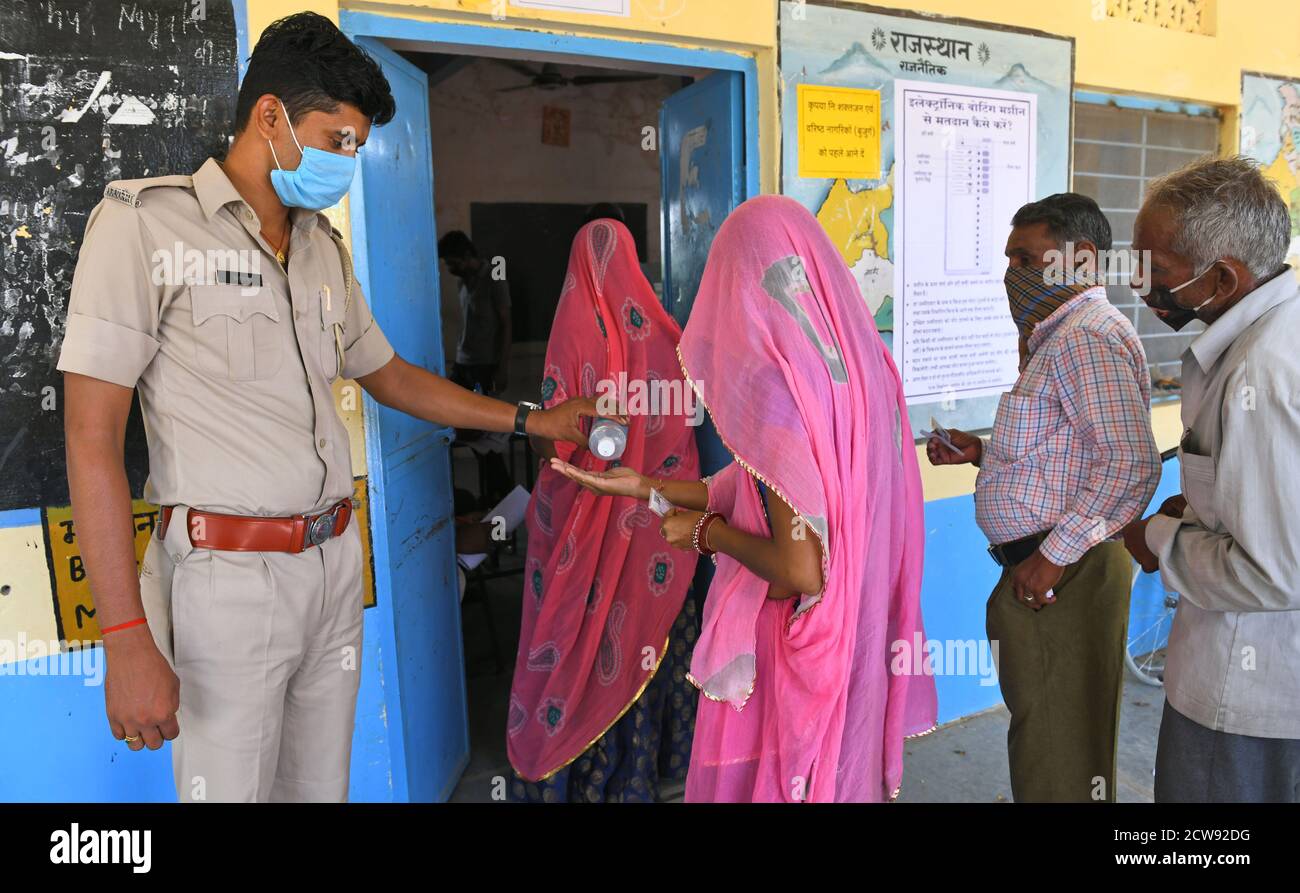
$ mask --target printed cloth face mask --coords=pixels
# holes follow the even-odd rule
[[[282,101],[281,106],[292,137],[301,154],[301,160],[296,169],[291,171],[284,170],[280,164],[273,143],[268,139],[277,168],[269,173],[273,187],[281,202],[287,207],[298,207],[319,211],[337,204],[348,192],[355,173],[356,155],[343,155],[311,147],[304,148],[299,142]]]
[[[1088,277],[1063,276],[1063,281],[1057,283],[1049,282],[1045,270],[1028,267],[1008,267],[1004,280],[1013,320],[1024,339],[1028,339],[1035,325],[1048,317],[1057,309],[1076,296],[1094,287],[1095,283]]]
[[[1197,318],[1198,311],[1219,296],[1217,292],[1193,308],[1187,308],[1178,303],[1173,295],[1199,279],[1214,267],[1213,262],[1209,267],[1177,287],[1171,288],[1152,286],[1153,308],[1164,311],[1165,315],[1156,314],[1157,318],[1177,332]]]

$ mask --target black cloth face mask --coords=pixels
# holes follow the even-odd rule
[[[1173,295],[1204,276],[1214,265],[1212,264],[1203,271],[1177,287],[1171,288],[1153,285],[1151,290],[1152,300],[1148,305],[1163,312],[1156,315],[1161,321],[1175,331],[1179,331],[1196,319],[1199,310],[1218,297],[1217,292],[1193,308],[1187,308],[1177,302]]]

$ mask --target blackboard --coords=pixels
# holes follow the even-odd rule
[[[481,257],[488,258],[499,256],[506,259],[506,273],[512,304],[512,337],[515,342],[547,341],[564,280],[573,238],[583,223],[590,204],[538,203],[470,203],[471,238]],[[637,247],[638,260],[645,263],[648,207],[645,203],[614,202],[624,213],[625,221]]]
[[[82,0],[78,2],[3,0],[0,4],[0,234],[0,431],[0,509],[63,505],[68,502],[62,423],[62,384],[56,365],[64,328],[72,273],[88,216],[109,181],[195,171],[208,156],[224,157],[233,123],[237,84],[236,28],[230,0]],[[127,465],[133,495],[140,495],[147,473],[147,453],[137,405],[127,431]]]

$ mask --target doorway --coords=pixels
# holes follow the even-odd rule
[[[569,244],[589,205],[608,201],[621,207],[635,236],[643,269],[670,311],[685,322],[713,232],[734,206],[758,190],[757,158],[756,66],[751,58],[726,53],[499,28],[422,22],[345,11],[340,26],[382,64],[398,103],[398,118],[372,133],[352,197],[351,223],[357,270],[376,318],[402,356],[445,375],[460,331],[458,284],[437,264],[436,239],[451,229],[461,229],[487,257],[505,258],[516,336],[504,400],[534,399]],[[499,557],[498,571],[474,610],[461,610],[454,540],[454,485],[473,492],[472,458],[454,459],[454,432],[391,412],[366,400],[365,413],[378,607],[374,613],[394,800],[488,799],[503,788],[505,707],[517,644],[522,577],[511,576],[512,564],[523,565],[524,542]],[[530,482],[522,450],[515,449],[510,470],[519,483]],[[720,444],[703,443],[706,468],[720,466]]]

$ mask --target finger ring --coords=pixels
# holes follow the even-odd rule
[[[1026,595],[1025,597],[1024,595],[1024,600],[1028,602],[1032,602],[1035,600],[1033,595]]]
[[[127,742],[133,742],[139,740],[139,736],[126,736],[123,740]]]

